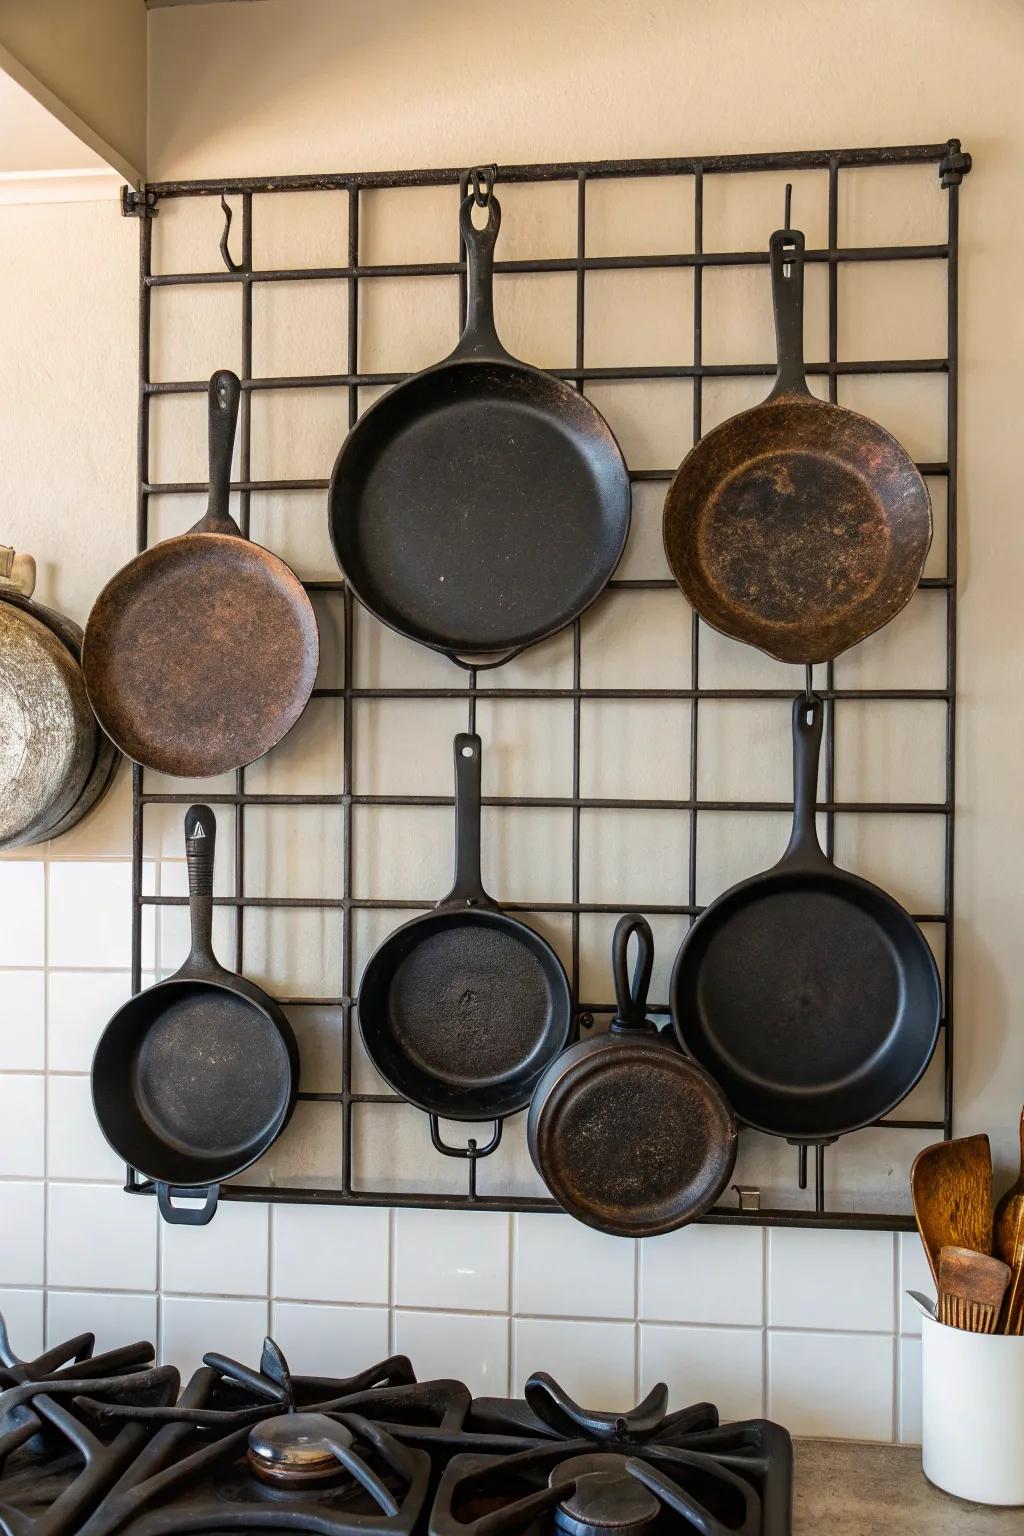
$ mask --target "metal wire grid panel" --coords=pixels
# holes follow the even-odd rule
[[[836,813],[897,812],[940,816],[944,826],[942,911],[913,913],[918,922],[941,925],[943,992],[943,1117],[880,1121],[889,1128],[951,1135],[953,1039],[954,768],[956,689],[957,258],[959,185],[971,164],[955,142],[895,148],[501,167],[496,183],[576,183],[576,251],[572,257],[495,262],[496,271],[575,273],[575,363],[557,372],[582,389],[597,381],[692,379],[692,439],[700,437],[705,379],[772,375],[773,364],[703,362],[704,274],[711,268],[766,263],[768,249],[725,251],[704,249],[704,198],[707,178],[738,173],[824,171],[828,186],[828,246],[806,251],[808,263],[827,263],[828,361],[809,364],[808,373],[827,377],[829,399],[837,401],[839,379],[852,374],[940,373],[946,378],[946,458],[918,465],[924,474],[947,480],[946,571],[921,582],[945,596],[944,685],[939,688],[836,688],[833,663],[822,669],[827,711],[823,802],[828,852],[834,851]],[[587,689],[582,680],[581,621],[573,625],[571,687],[496,688],[486,672],[454,676],[450,688],[356,686],[354,599],[341,579],[306,583],[309,590],[343,606],[344,670],[342,686],[316,688],[314,696],[341,699],[344,724],[340,793],[332,795],[263,795],[247,791],[245,769],[235,775],[234,790],[203,797],[232,811],[234,823],[234,894],[216,901],[236,909],[234,966],[245,970],[244,914],[256,907],[331,908],[341,912],[343,939],[340,997],[281,997],[292,1008],[335,1006],[342,1010],[340,1090],[298,1096],[338,1107],[341,1175],[336,1187],[232,1183],[222,1190],[228,1199],[532,1211],[556,1208],[544,1197],[480,1193],[477,1165],[492,1149],[470,1140],[442,1150],[465,1159],[463,1192],[362,1187],[353,1172],[353,1119],[360,1108],[402,1102],[383,1092],[358,1092],[353,1085],[353,915],[360,909],[425,910],[432,902],[359,897],[353,884],[353,806],[452,804],[441,796],[356,794],[353,779],[353,703],[364,699],[464,700],[471,730],[480,700],[554,699],[567,701],[572,711],[572,789],[570,797],[484,797],[485,806],[551,806],[571,812],[571,899],[567,902],[502,902],[506,909],[568,915],[571,931],[570,982],[581,1029],[612,1005],[579,996],[581,915],[622,911],[621,904],[586,902],[581,895],[581,813],[616,809],[673,811],[687,822],[687,900],[682,904],[641,903],[645,911],[691,921],[702,909],[698,902],[698,825],[703,812],[784,812],[785,802],[701,799],[698,788],[699,723],[704,701],[789,699],[791,689],[705,688],[700,682],[701,623],[692,615],[689,672],[674,688]],[[138,548],[150,541],[150,498],[204,492],[202,482],[157,483],[150,479],[150,406],[158,395],[206,391],[206,379],[155,383],[150,378],[151,296],[161,286],[233,283],[240,289],[242,346],[239,480],[235,484],[243,533],[249,534],[251,496],[264,491],[326,491],[327,480],[252,478],[252,397],[261,388],[333,387],[346,391],[349,426],[358,418],[360,387],[389,385],[405,375],[359,371],[360,284],[369,278],[457,274],[464,306],[465,268],[461,247],[451,262],[368,264],[360,263],[361,196],[369,190],[471,184],[466,169],[162,183],[123,197],[124,212],[140,215],[139,339]],[[945,706],[942,802],[858,803],[836,799],[835,702],[931,699]],[[920,261],[944,262],[947,346],[942,358],[847,362],[838,357],[838,270],[850,262]],[[581,795],[581,714],[584,701],[603,699],[683,701],[690,711],[686,794],[674,800],[604,799]],[[585,358],[585,278],[590,271],[688,267],[693,273],[692,364],[592,368]],[[256,283],[340,279],[347,285],[347,355],[344,371],[329,375],[253,378],[253,290]],[[246,809],[272,805],[340,806],[343,826],[342,889],[334,896],[303,899],[245,894]],[[849,167],[917,167],[933,163],[947,199],[947,235],[941,244],[839,247],[839,178]],[[594,256],[587,252],[587,189],[600,178],[678,178],[693,200],[693,249],[660,255]],[[253,269],[253,197],[299,191],[347,194],[347,261],[343,266]],[[226,218],[221,248],[224,269],[185,273],[152,274],[152,219],[165,199],[220,196]],[[817,1148],[813,1209],[718,1207],[706,1220],[736,1223],[901,1229],[913,1226],[903,1214],[828,1208],[823,1148]],[[189,804],[194,794],[148,791],[140,767],[133,770],[132,990],[142,984],[143,913],[148,906],[184,905],[185,897],[146,894],[143,888],[143,830],[147,807]],[[228,196],[241,201],[240,261],[230,256]],[[615,579],[613,590],[675,590],[670,579]],[[668,483],[676,465],[632,471],[632,481]],[[151,1193],[152,1185],[129,1167],[126,1189]],[[801,1149],[799,1180],[806,1182],[806,1149]]]

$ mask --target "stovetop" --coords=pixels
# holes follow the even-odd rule
[[[398,1355],[345,1378],[292,1375],[281,1349],[269,1338],[255,1369],[211,1351],[184,1388],[174,1367],[157,1367],[148,1342],[94,1356],[94,1336],[83,1334],[29,1362],[17,1357],[0,1316],[0,1536],[167,1536],[284,1531],[329,1536],[657,1536],[672,1532],[717,1536],[790,1536],[793,1452],[787,1431],[764,1419],[723,1425],[709,1402],[669,1413],[667,1388],[659,1384],[640,1405],[620,1415],[584,1409],[543,1372],[529,1377],[522,1399],[475,1398],[458,1380],[417,1381],[409,1359]]]

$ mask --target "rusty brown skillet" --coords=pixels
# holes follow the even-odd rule
[[[886,624],[908,603],[920,579],[933,533],[929,498],[924,481],[904,449],[890,433],[863,416],[812,396],[806,384],[803,355],[803,233],[782,229],[771,236],[770,263],[778,351],[778,374],[765,402],[726,421],[702,438],[679,468],[667,495],[663,525],[666,554],[676,581],[701,617],[720,632],[755,646],[786,663],[826,662]]]
[[[128,756],[147,767],[182,777],[205,777],[238,768],[263,755],[281,739],[300,716],[314,684],[319,648],[317,625],[309,598],[293,572],[275,554],[244,538],[229,511],[230,467],[240,394],[239,378],[225,369],[213,375],[209,388],[210,483],[208,512],[189,532],[154,545],[126,565],[100,593],[87,622],[82,661],[90,701],[104,730]]]
[[[559,1204],[580,1221],[610,1234],[639,1237],[666,1233],[704,1215],[725,1188],[735,1163],[737,1140],[736,1120],[721,1090],[704,1068],[660,1035],[645,1013],[653,962],[653,935],[643,915],[624,914],[616,926],[612,948],[617,1014],[609,1030],[573,1044],[549,1066],[536,1087],[528,1118],[528,1142],[535,1166]],[[631,984],[628,973],[628,944],[635,933],[639,950]]]

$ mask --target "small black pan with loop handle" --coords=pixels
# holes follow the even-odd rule
[[[465,732],[455,737],[456,859],[454,887],[433,911],[415,918],[389,935],[367,963],[358,992],[358,1018],[364,1045],[377,1071],[396,1092],[432,1117],[433,1143],[445,1152],[437,1130],[437,1117],[466,1121],[498,1120],[525,1108],[543,1071],[565,1045],[572,1027],[571,993],[564,969],[548,942],[530,927],[501,911],[482,886],[480,859],[481,740]]]
[[[484,228],[474,225],[472,193],[461,204],[460,225],[469,263],[466,328],[450,357],[397,385],[360,418],[339,452],[329,491],[329,521],[333,546],[342,571],[360,602],[392,629],[465,665],[493,666],[570,624],[597,598],[614,572],[629,532],[631,495],[627,465],[607,423],[585,396],[568,383],[511,357],[496,335],[493,308],[493,257],[500,224],[500,204],[491,193]]]
[[[252,982],[220,967],[212,950],[213,881],[216,822],[210,807],[195,804],[185,815],[192,949],[176,974],[128,1000],[112,1018],[98,1043],[92,1067],[92,1096],[97,1120],[109,1144],[121,1158],[155,1183],[162,1216],[171,1223],[204,1224],[214,1217],[221,1182],[243,1171],[267,1150],[286,1125],[294,1106],[298,1079],[298,1052],[292,1029],[277,1004]],[[174,1194],[205,1198],[200,1208],[172,1204]]]
[[[646,1013],[654,950],[650,926],[640,914],[625,914],[615,928],[612,950],[618,1013],[608,1031],[573,1044],[548,1069],[538,1085],[529,1113],[528,1136],[532,1159],[555,1199],[575,1218],[602,1231],[623,1236],[652,1236],[672,1230],[704,1215],[725,1188],[736,1160],[737,1134],[734,1116],[721,1090],[705,1069],[661,1037]],[[639,951],[631,984],[628,972],[628,944],[635,934]]]

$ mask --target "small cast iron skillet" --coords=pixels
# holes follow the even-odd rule
[[[738,1139],[734,1116],[722,1092],[704,1068],[661,1037],[645,1013],[653,960],[653,936],[647,920],[635,912],[620,918],[613,937],[612,956],[618,1012],[608,1031],[571,1045],[546,1071],[535,1092],[527,1121],[531,1158],[552,1194],[568,1212],[586,1224],[612,1234],[635,1237],[665,1233],[703,1216],[726,1187],[735,1162]],[[635,933],[639,948],[631,985],[627,959],[628,942]]]
[[[329,491],[329,529],[339,565],[359,601],[394,630],[465,665],[493,666],[570,624],[598,597],[611,577],[624,548],[630,525],[630,480],[621,451],[607,423],[585,396],[567,382],[513,358],[497,338],[493,310],[493,255],[500,224],[500,204],[491,193],[483,229],[472,223],[473,194],[460,205],[460,225],[469,263],[466,328],[450,357],[392,388],[359,419],[339,452]]]
[[[397,1093],[432,1117],[432,1133],[438,1146],[437,1117],[467,1121],[500,1120],[526,1107],[541,1073],[566,1044],[572,1025],[571,995],[564,969],[550,945],[533,929],[501,911],[482,886],[480,863],[481,740],[476,734],[455,736],[456,865],[454,887],[433,911],[413,919],[388,936],[368,961],[358,992],[358,1019],[366,1051],[380,1074]]]
[[[905,450],[889,432],[862,415],[813,396],[806,385],[803,348],[804,235],[796,230],[779,230],[771,236],[770,263],[778,349],[778,376],[766,400],[709,431],[685,458],[667,493],[663,524],[665,549],[674,577],[696,611],[715,628],[787,662],[811,663],[829,660],[890,621],[914,595],[932,539],[931,507],[925,481]]]
[[[215,1214],[220,1183],[244,1170],[269,1148],[290,1118],[297,1092],[298,1052],[292,1029],[277,1004],[252,982],[220,967],[212,951],[212,898],[216,821],[210,807],[194,804],[184,816],[191,925],[191,952],[176,974],[124,1003],[105,1028],[92,1064],[92,1096],[97,1120],[108,1142],[121,1158],[155,1183],[161,1214],[168,1222],[202,1225]],[[202,1208],[173,1205],[171,1194],[206,1197]]]
[[[241,383],[233,373],[223,369],[211,377],[208,396],[210,463],[209,507],[202,519],[188,532],[152,545],[116,574],[98,596],[87,621],[81,662],[90,701],[103,728],[127,756],[144,766],[180,777],[206,777],[242,767],[268,752],[298,720],[313,688],[319,657],[319,634],[311,601],[295,574],[274,553],[243,537],[229,510],[230,470]]]
[[[720,1081],[740,1120],[757,1129],[801,1143],[824,1142],[877,1121],[905,1097],[924,1073],[937,1042],[941,1007],[939,976],[932,953],[916,922],[890,895],[858,876],[836,867],[820,848],[815,823],[817,777],[824,709],[819,697],[800,695],[793,701],[794,813],[790,844],[775,867],[746,879],[716,899],[689,929],[676,959],[670,993],[673,1022],[680,1043]]]

